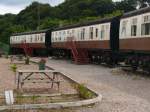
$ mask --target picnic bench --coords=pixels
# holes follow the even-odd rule
[[[59,77],[60,77],[60,73],[56,71],[52,70],[18,70],[17,73],[18,77],[17,75],[17,89],[23,88],[21,87],[26,83],[51,83],[51,88],[55,87],[54,86],[54,84],[57,84],[58,88],[58,91],[60,87],[60,83],[61,81]],[[34,76],[36,74],[38,74],[44,76],[44,78],[31,77]]]

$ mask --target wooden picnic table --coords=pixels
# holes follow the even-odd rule
[[[18,89],[22,88],[23,84],[27,82],[25,81],[32,81],[32,79],[37,80],[33,83],[41,83],[39,82],[38,81],[38,80],[42,80],[43,82],[45,79],[45,83],[51,83],[51,88],[53,88],[54,84],[57,84],[58,88],[59,91],[60,83],[61,81],[59,79],[59,74],[60,76],[59,72],[52,70],[18,70],[17,73],[18,74],[17,78],[18,76],[17,81],[17,89]],[[31,78],[31,76],[35,75],[33,74],[38,74],[37,73],[46,77],[47,78],[40,78],[42,79],[38,78]],[[26,77],[23,77],[24,76]]]

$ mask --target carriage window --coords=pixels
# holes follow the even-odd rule
[[[93,39],[93,27],[90,27],[90,39]]]
[[[150,23],[144,23],[143,25],[142,23],[142,27],[141,30],[142,28],[141,34],[144,35],[150,35]]]
[[[78,39],[80,39],[80,30],[78,30]]]
[[[32,42],[32,36],[30,39],[30,42]]]
[[[61,36],[61,32],[59,32],[59,36]]]
[[[149,23],[150,21],[150,15],[147,15],[143,17],[143,23]]]
[[[72,31],[72,35],[70,36],[74,37],[74,35],[75,31],[73,29]]]
[[[40,39],[41,43],[43,41],[43,37],[41,37]]]
[[[53,39],[55,37],[55,33],[53,31]]]
[[[141,27],[141,34],[144,35],[150,35],[150,16],[144,16],[143,21],[143,23]]]
[[[37,35],[35,35],[35,43],[37,40]]]
[[[72,30],[72,34],[74,34],[74,30]]]
[[[136,36],[137,34],[137,25],[132,25],[131,28],[131,36]]]
[[[105,32],[105,29],[104,24],[101,28],[101,37],[99,38],[103,39],[105,35],[104,36]]]
[[[64,39],[65,41],[65,38],[66,34],[65,36],[66,32],[64,30],[63,32]]]
[[[126,36],[127,30],[126,32],[127,28],[126,30],[127,25],[127,22],[129,21],[123,21],[122,25],[121,34],[122,36]]]
[[[96,39],[98,36],[98,29],[97,27],[95,31],[96,33]]]
[[[12,43],[12,36],[10,39],[10,43]]]
[[[40,35],[38,35],[38,40],[39,42]]]
[[[85,34],[85,29],[84,27],[81,31],[81,40],[84,40]]]
[[[131,31],[131,36],[136,36],[137,34],[137,18],[135,18],[132,20]]]

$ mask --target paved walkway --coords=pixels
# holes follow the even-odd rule
[[[139,77],[135,76],[125,75],[124,72],[119,71],[97,65],[76,65],[64,60],[47,60],[47,65],[59,71],[61,71],[67,75],[80,83],[83,83],[93,90],[103,95],[103,99],[101,103],[92,108],[81,108],[75,111],[80,112],[150,112],[150,79],[146,79]]]

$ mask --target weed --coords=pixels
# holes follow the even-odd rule
[[[29,65],[30,61],[30,57],[28,55],[25,59],[25,64]]]
[[[23,103],[23,99],[24,99],[23,95],[20,93],[18,93],[16,97],[16,103],[19,104]]]
[[[36,96],[34,94],[31,98],[34,104],[35,102],[36,104],[36,102],[39,97],[40,96]]]
[[[11,70],[14,72],[16,72],[17,68],[17,65],[16,64],[12,64],[11,66]]]
[[[89,99],[93,98],[94,94],[90,91],[82,84],[78,84],[77,86],[76,84],[76,88],[81,98],[88,99]]]

